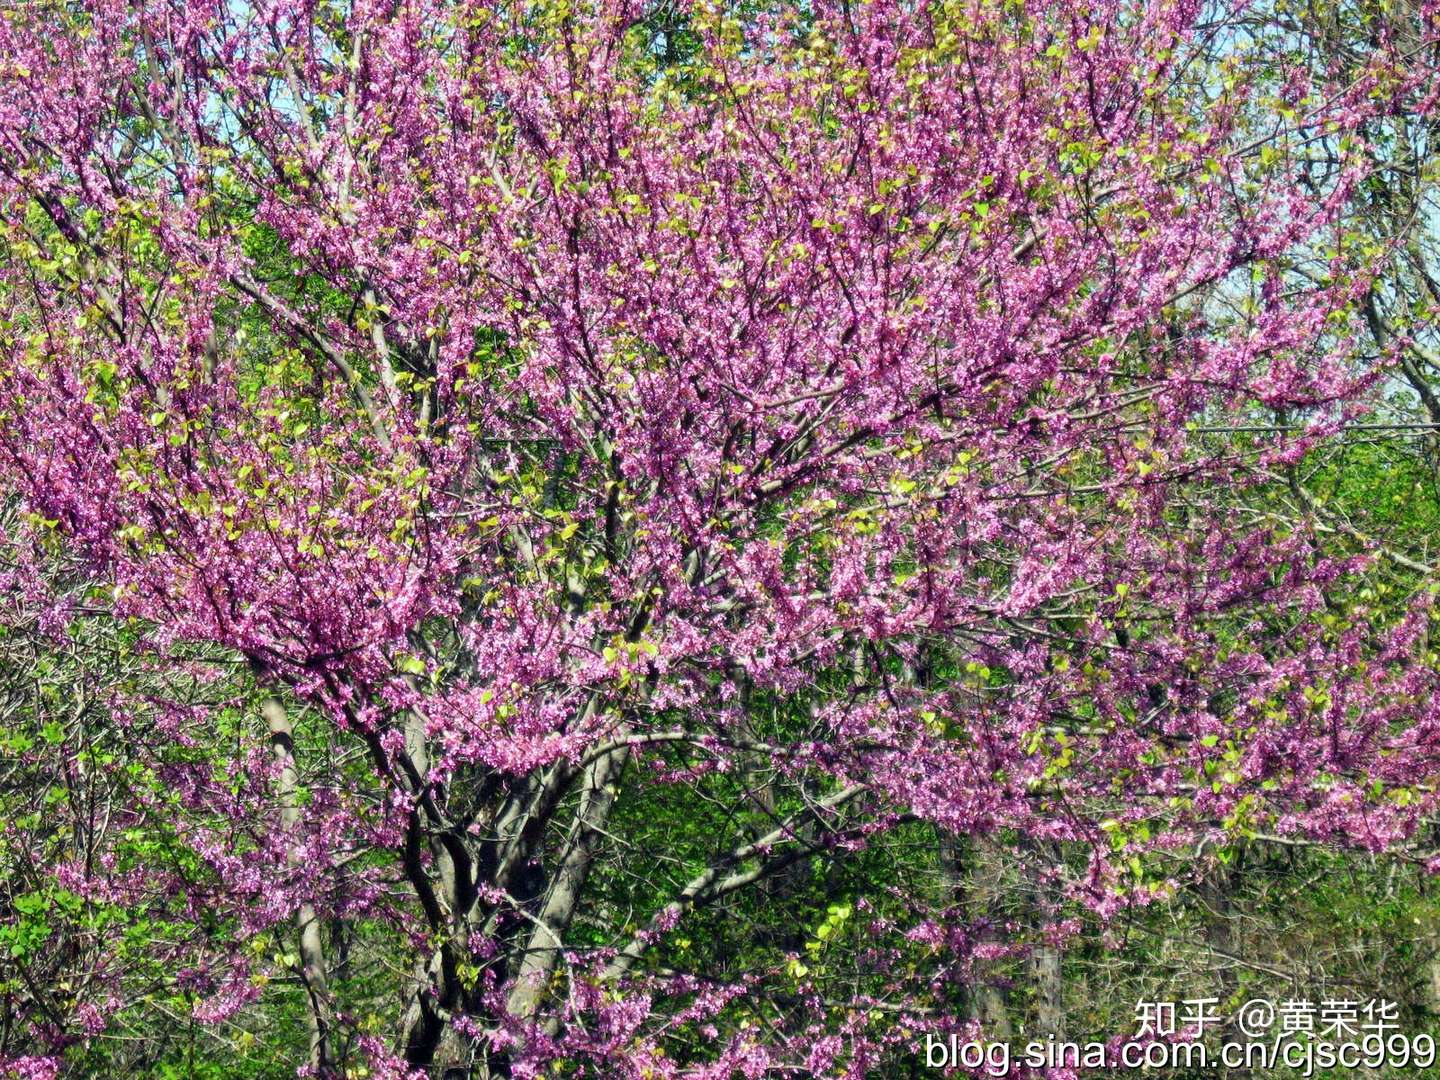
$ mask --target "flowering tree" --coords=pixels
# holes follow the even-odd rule
[[[1369,605],[1358,586],[1384,551],[1361,536],[1343,553],[1300,467],[1362,416],[1430,313],[1372,347],[1364,303],[1397,244],[1353,223],[1354,194],[1393,166],[1375,140],[1397,118],[1424,128],[1437,90],[1431,6],[1378,8],[1364,56],[1326,68],[1296,60],[1262,4],[1005,2],[713,4],[100,0],[37,0],[0,19],[0,290],[0,474],[20,507],[9,534],[11,625],[54,636],[97,621],[122,635],[131,675],[105,685],[127,773],[86,845],[38,844],[33,864],[57,884],[11,899],[113,912],[84,935],[87,978],[62,994],[27,989],[10,1067],[41,1076],[126,998],[126,910],[167,927],[143,952],[201,1022],[223,1025],[286,971],[303,980],[312,1075],[337,1075],[357,1055],[387,1073],[535,1075],[556,1061],[611,1076],[757,1076],[772,1068],[861,1076],[952,1021],[978,962],[1164,896],[1179,852],[1259,831],[1378,850],[1406,841],[1433,810],[1440,748],[1427,567],[1414,562],[1398,603]],[[1036,927],[979,927],[945,882],[897,879],[893,851],[1001,837],[1037,890]],[[376,1021],[359,1014],[339,973],[357,935],[385,944]],[[824,922],[794,937],[761,935],[764,912],[818,891]],[[743,971],[700,957],[695,926],[749,949]],[[92,779],[95,749],[62,729],[47,746]]]

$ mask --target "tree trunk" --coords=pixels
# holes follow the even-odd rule
[[[296,911],[295,922],[302,979],[307,993],[310,1036],[309,1062],[317,1077],[335,1076],[330,1040],[331,1012],[322,933],[323,927],[312,904],[303,901]],[[287,837],[292,834],[301,817],[298,799],[298,771],[295,758],[292,727],[284,707],[276,698],[267,698],[260,709],[268,726],[273,756],[279,771],[276,788],[280,806],[280,828]],[[292,845],[287,858],[292,866],[298,864],[298,855]]]

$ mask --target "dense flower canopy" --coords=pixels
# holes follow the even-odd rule
[[[1356,195],[1405,171],[1393,133],[1433,125],[1438,88],[1432,4],[1377,19],[1366,54],[1350,65],[1306,64],[1268,3],[966,0],[644,5],[625,0],[486,4],[464,0],[34,0],[0,17],[0,477],[23,511],[10,531],[7,604],[57,637],[102,620],[163,680],[111,695],[151,770],[110,812],[144,830],[164,820],[186,860],[71,850],[53,871],[84,902],[155,911],[167,979],[199,988],[195,1017],[218,1024],[259,995],[270,963],[249,942],[292,923],[311,1007],[312,1070],[330,1076],[342,1031],[391,1075],[484,1062],[497,1075],[535,1076],[559,1060],[609,1076],[862,1075],[910,1047],[917,1017],[947,1017],[982,938],[943,889],[881,891],[830,911],[868,935],[843,983],[793,954],[737,980],[713,980],[677,961],[688,920],[803,863],[848,864],[907,829],[1084,851],[1050,874],[1053,938],[1167,891],[1167,855],[1247,830],[1380,850],[1405,841],[1435,809],[1440,723],[1425,566],[1400,605],[1369,605],[1359,588],[1383,550],[1340,546],[1302,485],[1309,456],[1365,419],[1427,310],[1375,347],[1364,310],[1397,245],[1354,226]],[[378,1032],[334,1003],[319,924],[344,917],[386,926],[401,944],[394,1023]],[[625,800],[703,790],[734,810],[650,892],[627,884],[649,842]],[[101,928],[86,989],[61,1017],[37,1004],[17,1069],[43,1075],[76,1040],[102,1032],[124,975]],[[782,1021],[740,1021],[744,1002],[778,995]]]

